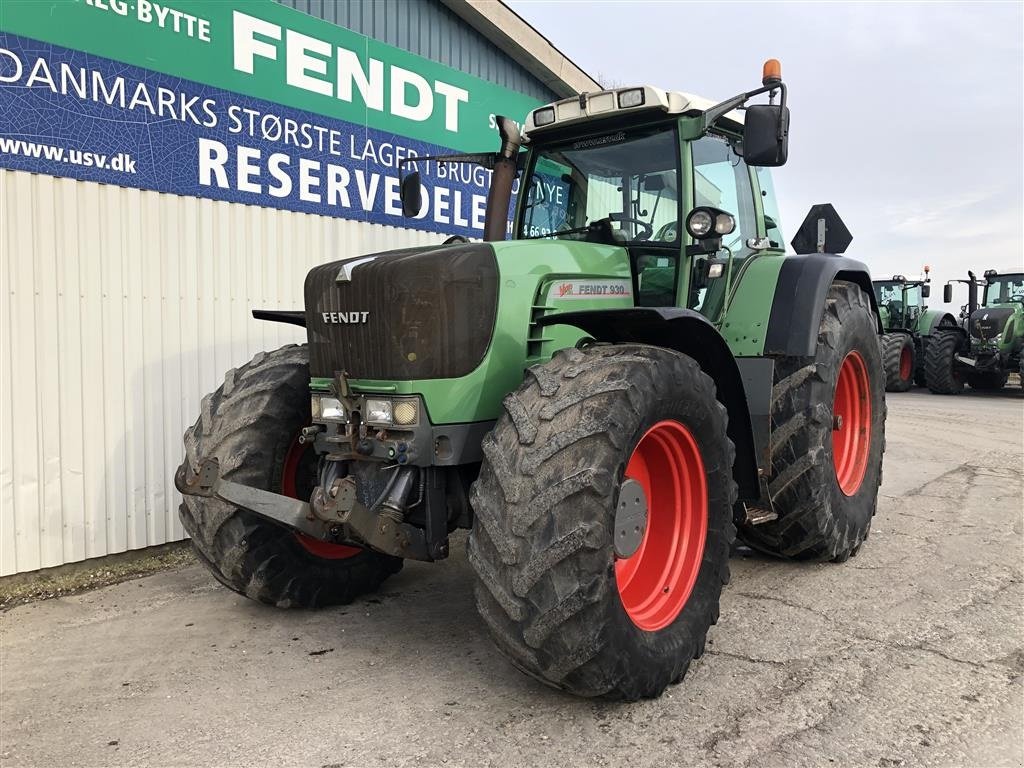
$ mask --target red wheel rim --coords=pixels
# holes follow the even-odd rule
[[[296,499],[300,498],[298,490],[298,475],[304,456],[308,450],[312,450],[311,446],[301,444],[296,437],[290,446],[285,458],[282,471],[281,486],[282,494]],[[299,543],[310,553],[318,557],[326,559],[343,559],[352,557],[362,552],[359,548],[328,543],[295,531],[295,536]]]
[[[901,351],[899,372],[901,380],[905,381],[910,379],[912,372],[912,359],[911,348],[908,346],[904,346]]]
[[[837,378],[833,410],[833,429],[832,438],[833,458],[838,485],[845,495],[852,496],[858,491],[865,477],[871,437],[871,410],[869,380],[866,363],[858,351],[850,351],[844,359]]]
[[[639,482],[647,497],[648,515],[646,531],[637,550],[631,557],[615,561],[615,578],[621,602],[633,623],[642,630],[657,631],[674,622],[691,594],[700,569],[707,533],[708,492],[704,465],[696,442],[688,428],[676,421],[663,420],[651,427],[639,441],[626,467],[625,476]]]

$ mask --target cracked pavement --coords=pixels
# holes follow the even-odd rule
[[[2,765],[131,765],[494,766],[519,765],[598,766],[974,766],[1024,766],[1024,597],[1022,582],[1024,397],[1017,388],[994,395],[933,396],[924,391],[889,395],[888,439],[879,509],[869,539],[857,557],[844,564],[795,564],[737,555],[705,656],[662,699],[631,704],[579,700],[548,689],[518,672],[495,651],[473,607],[469,568],[459,539],[449,562],[437,565],[411,563],[372,598],[317,614],[280,611],[254,604],[223,589],[198,565],[70,597],[17,607],[0,616],[0,761]]]

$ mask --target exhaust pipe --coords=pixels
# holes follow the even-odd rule
[[[968,292],[968,313],[971,317],[978,308],[978,286],[975,274],[971,271],[969,271]]]
[[[495,162],[486,207],[483,240],[488,241],[504,240],[506,236],[508,213],[513,185],[517,171],[518,155],[522,140],[519,129],[515,122],[506,117],[498,116],[496,122],[502,144]]]

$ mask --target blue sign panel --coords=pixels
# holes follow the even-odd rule
[[[421,161],[405,168],[420,171],[423,183],[423,206],[417,219],[403,218],[399,198],[399,162],[406,157],[452,153],[452,149],[292,108],[18,36],[0,33],[0,167],[125,186],[475,237],[481,237],[490,172],[478,166]]]

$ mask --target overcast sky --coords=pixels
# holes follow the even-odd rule
[[[616,85],[649,84],[721,100],[759,85],[763,59],[780,58],[791,110],[789,163],[773,172],[787,241],[791,238],[812,203],[832,202],[854,236],[848,254],[867,263],[874,277],[920,273],[924,264],[932,265],[932,307],[941,304],[941,283],[975,269],[1024,269],[1024,152],[1024,10],[1023,3],[809,3],[555,2],[551,0],[506,0],[510,6],[595,79]],[[962,285],[954,295],[956,307],[967,300]]]

